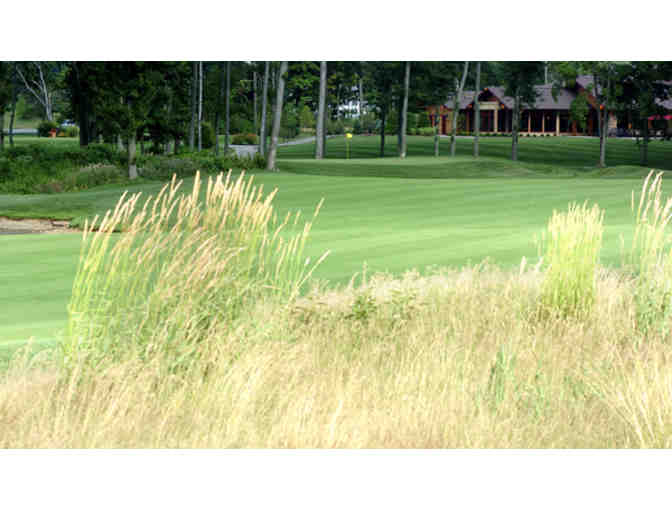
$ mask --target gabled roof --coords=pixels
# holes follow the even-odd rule
[[[572,102],[577,96],[577,93],[569,87],[564,87],[559,90],[557,96],[557,101],[553,96],[552,91],[553,85],[539,85],[534,87],[537,92],[537,98],[533,107],[536,110],[569,110]],[[514,105],[513,97],[505,96],[504,91],[504,87],[486,87],[480,92],[489,91],[508,109],[512,109]],[[459,109],[463,110],[473,103],[476,95],[475,91],[464,91],[460,100]],[[576,78],[576,84],[581,88],[586,89],[594,83],[593,77],[589,75],[581,75]],[[660,105],[667,110],[672,110],[672,97],[664,101],[656,100]],[[452,111],[453,105],[453,101],[450,97],[444,106]],[[594,95],[591,90],[592,97]]]
[[[534,109],[547,110],[556,110],[554,109],[568,110],[572,101],[575,99],[576,95],[573,91],[565,88],[560,90],[557,97],[557,101],[553,98],[552,91],[552,85],[540,85],[535,87],[537,94],[537,98],[535,102]],[[507,109],[512,109],[514,105],[514,99],[504,94],[504,87],[486,87],[483,91],[487,90],[493,94]],[[459,106],[460,110],[466,109],[468,105],[473,103],[476,95],[474,91],[464,91]],[[450,98],[445,105],[448,109],[453,109],[453,101]]]

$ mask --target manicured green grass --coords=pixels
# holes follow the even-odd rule
[[[596,203],[605,210],[602,262],[612,266],[620,264],[620,235],[624,233],[627,243],[633,231],[629,194],[642,186],[636,178],[648,171],[632,164],[638,156],[631,140],[609,140],[612,160],[621,165],[599,172],[591,166],[595,140],[567,139],[522,140],[520,163],[505,160],[508,139],[484,139],[481,148],[482,157],[476,163],[468,156],[470,141],[461,139],[457,158],[431,156],[432,140],[414,136],[410,144],[410,157],[404,162],[397,158],[367,159],[378,138],[356,137],[354,145],[362,147],[355,160],[336,159],[341,139],[330,139],[327,161],[297,159],[312,153],[311,144],[281,148],[280,173],[257,173],[254,180],[268,191],[278,186],[279,192],[274,202],[279,214],[300,210],[309,216],[323,196],[326,200],[312,231],[306,252],[313,260],[329,249],[331,254],[314,275],[318,278],[343,285],[367,263],[368,270],[399,273],[415,267],[421,270],[430,266],[461,266],[488,258],[504,266],[516,266],[523,256],[536,260],[537,249],[532,239],[543,230],[554,209],[565,210],[569,201]],[[79,251],[79,235],[33,235],[29,236],[0,236],[0,281],[7,292],[0,293],[0,342],[21,342],[31,335],[39,339],[55,338],[57,330],[65,325],[67,304]],[[114,185],[80,193],[24,196],[0,195],[0,216],[74,218],[75,225],[114,206],[122,191]],[[672,145],[652,144],[651,157],[661,169],[671,165]],[[157,192],[161,185],[157,183],[135,185],[129,191]],[[447,153],[448,143],[442,140],[442,152]],[[191,180],[186,180],[184,190],[190,190]],[[612,178],[595,178],[602,174]]]
[[[563,169],[581,174],[595,170],[599,154],[599,140],[595,138],[569,137],[554,137],[534,138],[519,139],[519,160],[516,165],[522,168],[544,173],[553,173]],[[609,138],[607,144],[606,162],[609,167],[626,167],[625,172],[630,174],[634,167],[639,167],[639,152],[634,140]],[[355,159],[379,158],[380,136],[357,136],[352,139],[350,147],[350,158]],[[479,156],[510,160],[511,139],[507,137],[486,137],[481,139]],[[649,167],[664,170],[672,170],[672,142],[652,141],[649,145]],[[433,139],[429,137],[410,136],[408,142],[408,158],[434,155]],[[279,150],[279,159],[312,159],[315,150],[313,142],[312,143],[283,147]],[[345,137],[329,138],[326,156],[327,160],[336,159],[345,159],[346,155]],[[473,144],[472,138],[457,138],[457,156],[471,156]],[[396,136],[386,136],[385,157],[397,158],[397,143]],[[440,141],[440,155],[447,155],[450,151],[450,139],[442,137]],[[293,164],[280,162],[280,168],[291,170]]]

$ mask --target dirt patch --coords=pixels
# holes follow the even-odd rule
[[[68,233],[77,232],[76,229],[69,228],[69,221],[65,220],[37,219],[12,219],[5,217],[0,217],[0,235],[23,234],[48,233]]]

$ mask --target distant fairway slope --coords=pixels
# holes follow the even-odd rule
[[[371,177],[429,179],[460,179],[514,177],[529,177],[533,178],[554,177],[571,177],[576,176],[575,172],[563,168],[555,169],[541,168],[535,169],[519,163],[499,158],[483,157],[476,160],[470,156],[445,157],[416,157],[403,160],[396,158],[368,159],[328,159],[319,161],[311,160],[282,160],[279,164],[280,169],[293,173],[345,177]]]

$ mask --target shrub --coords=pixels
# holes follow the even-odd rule
[[[258,136],[253,133],[248,133],[244,134],[237,134],[232,136],[231,145],[258,145]]]
[[[215,137],[214,130],[211,124],[207,122],[202,122],[201,127],[201,144],[202,148],[207,149],[214,147],[215,141]]]
[[[326,254],[312,265],[303,258],[303,250],[312,225],[297,226],[298,214],[291,226],[288,215],[282,223],[278,221],[271,203],[276,191],[266,197],[242,175],[234,181],[229,174],[208,180],[204,199],[200,198],[201,181],[197,173],[192,193],[179,194],[180,183],[174,179],[156,195],[139,204],[140,193],[121,198],[114,211],[85,225],[83,249],[70,303],[67,336],[62,349],[65,366],[75,368],[82,360],[97,368],[102,363],[131,358],[143,359],[157,352],[167,355],[171,370],[187,366],[199,356],[202,342],[228,330],[232,321],[260,296],[271,294],[291,301]],[[112,243],[110,233],[123,231]],[[296,226],[293,234],[278,234]]]
[[[41,137],[48,137],[51,131],[58,131],[58,126],[55,122],[51,121],[43,121],[37,126],[38,136]]]
[[[422,128],[418,128],[418,134],[422,136],[434,136],[434,128],[432,127],[424,127]]]
[[[565,317],[586,315],[590,313],[595,297],[596,278],[602,239],[604,213],[596,204],[589,210],[585,202],[581,207],[573,202],[565,213],[553,212],[542,241],[546,248],[544,260],[547,268],[542,286],[541,299],[541,312],[545,315]]]

